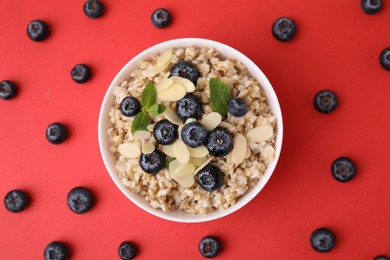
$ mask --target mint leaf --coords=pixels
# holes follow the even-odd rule
[[[219,79],[215,78],[211,78],[209,82],[210,92],[210,99],[212,108],[217,112],[223,116],[227,116],[227,104],[228,102],[231,98],[231,92],[228,86],[225,84]]]
[[[160,114],[164,112],[166,108],[167,107],[163,104],[158,104],[158,114]]]
[[[161,104],[153,104],[148,110],[153,116],[157,116],[165,111],[165,105]]]
[[[151,120],[148,114],[144,111],[142,111],[135,116],[131,126],[131,132],[133,133],[139,130],[147,130],[148,125],[151,123]]]
[[[155,87],[153,82],[152,82],[147,83],[147,84],[142,92],[141,97],[141,103],[143,107],[148,109],[155,103],[157,95],[157,91]]]

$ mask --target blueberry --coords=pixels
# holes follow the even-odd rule
[[[7,193],[4,199],[4,204],[7,210],[11,212],[16,213],[23,211],[29,204],[29,199],[28,195],[24,191],[15,189]]]
[[[69,259],[69,251],[67,246],[62,242],[57,241],[53,241],[47,245],[44,251],[44,259],[47,260],[65,260]]]
[[[272,33],[275,38],[280,41],[285,42],[291,40],[294,36],[296,32],[296,26],[294,22],[291,19],[286,17],[281,17],[283,18],[279,18],[273,23],[272,28]]]
[[[337,106],[338,102],[338,99],[335,93],[329,90],[322,90],[317,93],[316,94],[314,98],[314,106],[316,110],[322,113],[329,113],[335,110]]]
[[[221,245],[220,240],[213,236],[207,236],[203,238],[202,238],[200,242],[199,243],[199,250],[202,256],[206,258],[212,258],[216,257],[219,253],[221,249]]]
[[[195,86],[196,86],[198,78],[199,78],[199,72],[196,66],[190,62],[188,61],[180,61],[173,65],[170,71],[170,76],[177,76],[188,79],[189,80],[193,82]]]
[[[350,181],[355,175],[356,173],[356,168],[355,164],[350,158],[344,157],[340,157],[333,161],[331,168],[331,171],[332,175],[337,181],[344,182]]]
[[[60,123],[53,123],[49,125],[46,130],[46,137],[49,142],[53,144],[59,144],[63,142],[68,137],[68,133],[64,125]]]
[[[312,232],[312,233],[310,237],[310,242],[313,249],[319,252],[328,252],[335,246],[336,240],[335,236],[334,235],[329,229],[325,228],[319,228]]]
[[[87,65],[83,64],[78,64],[74,66],[71,71],[71,76],[74,81],[78,83],[83,83],[89,80],[91,76],[91,71],[89,67]]]
[[[90,18],[95,19],[101,17],[104,13],[104,7],[103,3],[98,0],[89,0],[87,1],[86,1],[83,7],[84,13]]]
[[[12,99],[12,98],[16,96],[17,92],[17,90],[16,86],[13,82],[8,80],[5,80],[0,82],[0,98],[6,100]]]
[[[390,47],[389,47],[385,49],[381,52],[379,59],[381,66],[386,70],[390,70]]]
[[[82,214],[88,212],[92,207],[94,203],[93,195],[92,195],[91,191],[83,187],[74,187],[68,194],[67,198],[67,202],[69,209],[78,214]]]
[[[194,148],[204,144],[207,138],[207,131],[206,129],[201,123],[197,122],[193,122],[186,124],[183,128],[181,132],[181,138],[184,143],[188,146]]]
[[[224,128],[220,127],[218,127],[213,130],[209,132],[208,137],[205,144],[211,155],[217,157],[222,157],[227,155],[233,148],[233,139],[229,132],[229,131]]]
[[[142,170],[147,173],[151,174],[155,174],[159,172],[165,165],[165,154],[164,154],[158,150],[155,150],[155,151],[149,154],[143,154],[142,152],[139,162],[139,164]]]
[[[390,260],[389,258],[383,255],[378,255],[380,256],[377,256],[373,259],[376,260]]]
[[[382,0],[362,0],[361,3],[361,7],[364,13],[369,14],[374,14],[380,11],[382,7]]]
[[[203,109],[200,101],[198,97],[193,94],[187,94],[187,95],[178,101],[177,100],[176,107],[176,112],[179,117],[180,118],[184,121],[190,118],[200,119],[201,118],[203,113]]]
[[[153,130],[154,137],[159,144],[165,145],[172,144],[178,137],[178,126],[174,124],[172,124],[169,120],[165,119],[164,119],[157,122],[154,127]]]
[[[248,109],[248,108],[244,100],[244,99],[236,97],[230,100],[229,101],[227,105],[227,110],[229,113],[235,117],[241,117],[245,115],[247,113]]]
[[[171,22],[172,18],[170,13],[165,9],[159,8],[152,13],[151,18],[153,25],[158,28],[164,28],[168,26]]]
[[[135,244],[131,242],[127,241],[125,241],[121,243],[118,249],[118,253],[121,259],[124,260],[129,260],[134,258],[137,254],[137,248]]]
[[[123,115],[130,117],[134,116],[140,112],[141,110],[141,105],[138,99],[128,96],[123,99],[120,105],[120,109]]]
[[[47,24],[43,21],[39,20],[34,20],[30,22],[27,27],[27,34],[31,40],[39,42],[44,40],[48,37],[49,33],[49,29]]]
[[[197,180],[202,189],[207,190],[205,191],[211,192],[216,190],[220,188],[224,183],[224,176],[222,172],[215,166],[211,165],[207,165],[197,173]]]

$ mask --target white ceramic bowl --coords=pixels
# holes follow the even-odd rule
[[[131,201],[144,210],[158,217],[172,221],[189,223],[202,222],[213,220],[226,216],[236,211],[245,205],[255,197],[263,188],[273,173],[278,161],[282,146],[283,130],[282,114],[278,100],[273,88],[264,74],[255,63],[243,54],[233,48],[221,43],[211,40],[196,38],[184,38],[180,39],[175,39],[160,43],[149,48],[137,55],[126,64],[115,77],[109,87],[103,100],[100,112],[98,126],[98,136],[101,154],[105,165],[109,174],[117,186]],[[111,124],[108,116],[110,107],[114,104],[114,97],[113,93],[114,87],[129,77],[130,72],[138,66],[141,61],[150,59],[151,55],[163,52],[165,49],[174,48],[186,47],[191,46],[202,46],[213,47],[225,57],[231,57],[241,62],[245,65],[249,72],[262,86],[266,94],[271,109],[277,120],[277,128],[275,148],[276,150],[275,160],[269,164],[263,176],[254,188],[251,189],[237,200],[236,204],[231,206],[223,211],[217,210],[211,213],[198,215],[193,215],[180,210],[168,212],[152,208],[141,196],[128,190],[121,182],[117,176],[115,168],[116,160],[113,154],[109,149],[109,140],[107,132]]]

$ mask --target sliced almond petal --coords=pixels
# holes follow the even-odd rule
[[[251,154],[251,150],[249,146],[247,146],[246,154],[245,155],[245,159],[249,158]]]
[[[134,136],[135,140],[140,140],[138,139],[146,140],[150,138],[151,136],[151,132],[144,130],[137,130],[139,131],[134,132]]]
[[[185,164],[189,161],[190,157],[190,154],[188,148],[181,139],[177,139],[173,144],[172,146],[173,148],[173,152],[176,158],[181,164]]]
[[[262,125],[248,131],[246,137],[249,142],[260,142],[265,141],[272,137],[273,135],[273,127],[269,125]]]
[[[194,118],[188,118],[185,122],[184,124],[193,123],[191,122],[195,122],[198,121]]]
[[[155,75],[163,71],[169,66],[170,62],[168,62],[163,66],[158,66],[156,65],[152,66],[152,74]]]
[[[163,91],[167,89],[172,85],[174,84],[173,80],[169,78],[165,78],[163,79],[156,85],[156,89],[158,93]]]
[[[212,157],[211,157],[208,159],[195,170],[193,176],[194,174],[194,176],[208,164],[209,164],[209,162],[214,158]]]
[[[227,129],[233,128],[234,127],[230,124],[224,121],[220,122],[219,126]]]
[[[155,146],[151,143],[145,143],[142,147],[142,153],[146,154],[150,154],[151,153],[155,150]]]
[[[181,85],[177,84],[173,84],[168,88],[161,92],[157,93],[157,97],[162,101],[167,101],[171,102],[180,100],[181,99],[185,96],[186,92],[186,88]]]
[[[133,143],[123,143],[118,146],[118,152],[123,156],[127,158],[136,158],[140,155],[141,151],[138,145]]]
[[[247,141],[245,137],[241,134],[238,134],[236,137],[235,141],[234,139],[234,144],[232,152],[232,160],[234,164],[238,165],[242,163],[244,161],[248,145],[247,146]]]
[[[194,171],[195,171],[195,165],[191,163],[185,163],[187,164],[183,164],[177,167],[173,175],[175,178],[177,177],[184,178],[182,177],[192,176]]]
[[[164,114],[165,118],[169,120],[170,122],[174,124],[179,125],[183,123],[182,121],[174,111],[168,106],[167,106],[163,114]]]
[[[201,158],[206,157],[209,153],[208,149],[203,145],[202,145],[195,148],[188,147],[189,152],[191,157]]]
[[[185,177],[175,177],[174,180],[180,185],[186,188],[188,188],[192,186],[195,182],[195,178],[192,176],[189,176]]]
[[[191,157],[190,159],[190,163],[194,164],[197,167],[201,166],[204,162],[208,160],[208,158],[206,157],[201,158]]]
[[[169,77],[174,81],[174,83],[181,85],[185,87],[187,92],[194,92],[195,88],[195,86],[193,82],[185,78],[180,77],[176,76]]]
[[[169,163],[169,170],[171,174],[172,178],[173,177],[176,170],[181,164],[176,160],[173,160],[173,161]]]
[[[156,63],[157,66],[159,67],[163,67],[171,60],[172,56],[172,51],[170,50],[166,50],[166,51],[162,53],[160,57],[158,59]]]
[[[201,123],[206,129],[208,131],[210,131],[217,127],[221,123],[222,119],[222,117],[219,113],[215,112],[211,112],[202,118]]]
[[[175,157],[175,155],[173,151],[173,145],[160,145],[162,152],[171,157]]]

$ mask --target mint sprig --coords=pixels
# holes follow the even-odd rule
[[[149,116],[146,111],[142,111],[136,115],[131,126],[131,132],[133,133],[139,130],[147,130],[147,128],[151,122],[151,120]]]
[[[155,87],[153,82],[152,82],[147,83],[147,84],[142,92],[141,97],[141,103],[143,107],[144,108],[148,109],[155,103],[157,95],[157,91]]]
[[[164,112],[166,108],[164,104],[154,104],[149,108],[149,112],[154,116],[158,116],[157,115],[162,113]]]
[[[231,92],[228,86],[221,81],[220,79],[216,78],[211,78],[209,82],[210,94],[210,99],[213,110],[217,112],[223,116],[227,116],[227,104],[228,102],[231,98]]]

